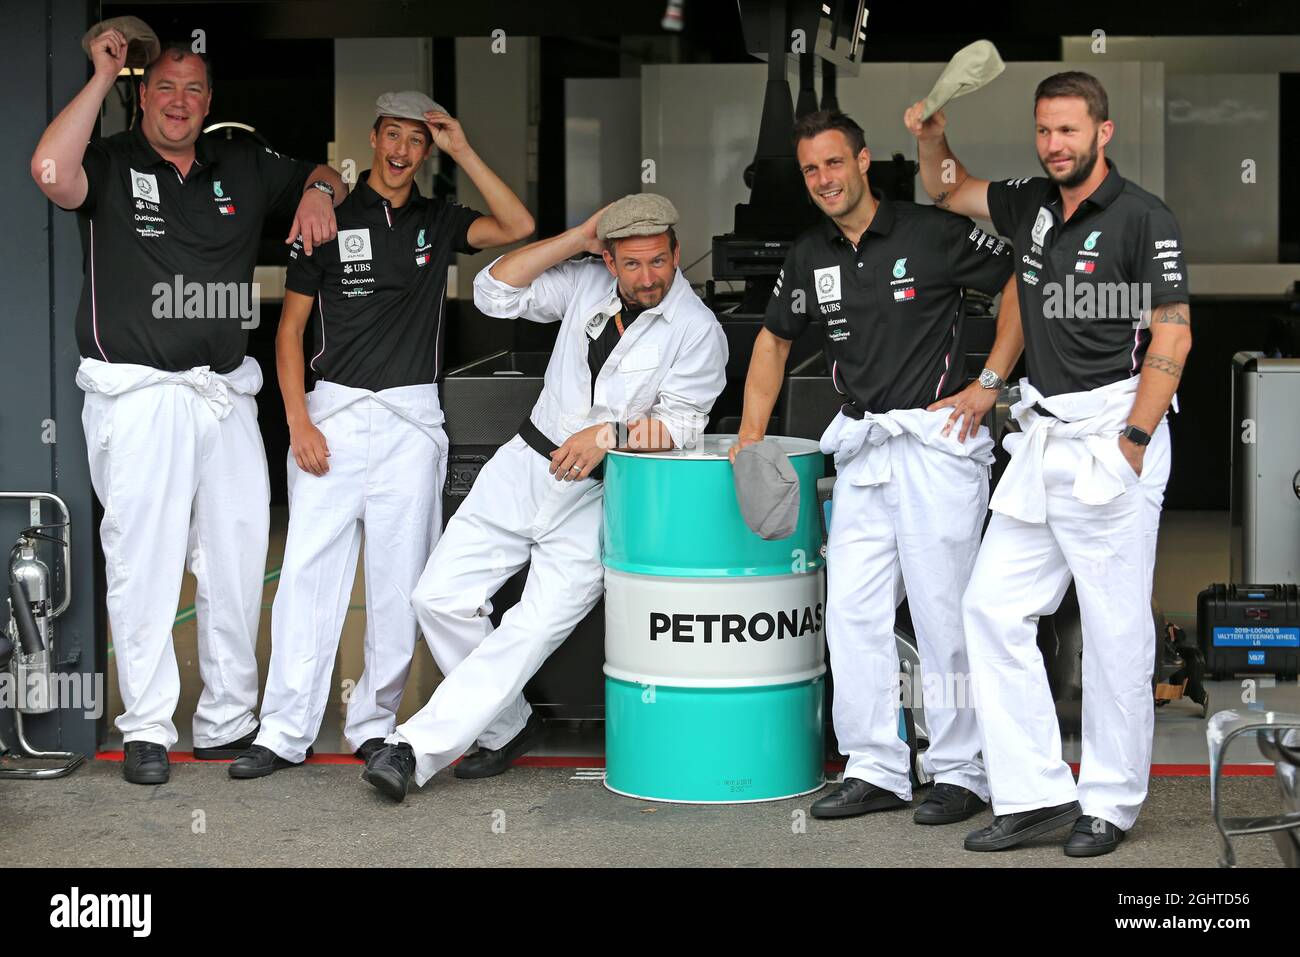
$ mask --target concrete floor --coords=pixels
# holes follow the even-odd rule
[[[916,827],[905,810],[828,823],[804,815],[811,797],[770,803],[713,807],[653,804],[613,795],[596,778],[559,768],[517,768],[496,778],[463,783],[444,771],[397,806],[359,780],[359,765],[311,764],[253,781],[230,781],[223,764],[174,764],[171,783],[156,788],[126,784],[118,763],[100,760],[64,779],[35,783],[6,782],[10,798],[0,803],[0,861],[16,866],[506,866],[510,865],[648,867],[677,866],[1214,867],[1220,851],[1209,810],[1208,781],[1203,778],[1157,778],[1131,838],[1114,853],[1094,860],[1067,860],[1060,850],[1064,829],[1011,851],[991,854],[966,853],[960,843],[966,832],[989,821],[988,813],[961,824],[942,827]],[[1271,778],[1239,777],[1225,779],[1226,808],[1238,816],[1277,809],[1277,786]],[[1268,836],[1238,840],[1239,865],[1273,868],[1281,863]]]

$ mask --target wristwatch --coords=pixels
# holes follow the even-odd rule
[[[1151,440],[1151,435],[1137,426],[1132,425],[1128,425],[1122,434],[1126,438],[1135,445],[1142,447],[1147,446]]]
[[[327,181],[318,180],[311,183],[308,188],[315,188],[329,195],[332,200],[335,196],[335,190]]]
[[[978,377],[978,381],[981,388],[993,390],[998,389],[1005,385],[1005,381],[997,373],[990,369],[984,368]]]

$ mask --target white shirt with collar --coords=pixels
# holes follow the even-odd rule
[[[601,332],[606,321],[621,309],[616,280],[601,259],[563,262],[545,271],[526,287],[516,288],[490,275],[494,262],[477,274],[474,285],[474,305],[487,316],[562,323],[544,378],[544,388],[530,415],[533,424],[557,446],[582,429],[604,422],[626,422],[648,416],[664,423],[678,448],[693,446],[705,427],[711,407],[724,386],[728,351],[725,336],[714,314],[700,301],[679,269],[662,303],[641,313],[622,336],[595,380],[594,399],[587,357],[588,343]]]

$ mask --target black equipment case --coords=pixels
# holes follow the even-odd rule
[[[1199,593],[1197,611],[1198,640],[1205,658],[1207,675],[1211,678],[1231,677],[1235,674],[1271,674],[1280,679],[1295,679],[1300,661],[1300,595],[1296,584],[1256,585],[1233,585],[1215,584]]]

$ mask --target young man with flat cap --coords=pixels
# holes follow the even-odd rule
[[[335,236],[334,206],[347,192],[334,170],[281,156],[249,141],[199,138],[213,97],[209,64],[186,45],[167,47],[146,67],[140,87],[141,119],[136,129],[91,140],[99,110],[128,57],[129,38],[111,27],[88,40],[95,75],[45,131],[32,157],[31,172],[41,191],[60,208],[76,211],[82,231],[86,275],[76,323],[80,355],[77,383],[86,393],[83,418],[93,485],[105,511],[101,531],[107,582],[107,607],[125,712],[115,721],[125,740],[124,777],[135,784],[161,784],[169,779],[168,749],[178,740],[173,718],[181,687],[171,634],[185,566],[197,576],[198,656],[203,689],[192,721],[195,757],[234,758],[253,742],[258,685],[255,653],[269,524],[269,482],[254,398],[262,383],[261,369],[245,352],[258,301],[252,280],[265,217],[297,211],[288,239],[300,236],[306,253]]]
[[[393,730],[419,632],[409,599],[441,529],[441,496],[448,448],[437,384],[442,372],[446,278],[456,255],[521,240],[533,231],[533,218],[515,194],[473,151],[459,123],[423,93],[407,91],[379,96],[371,138],[373,160],[337,213],[339,236],[306,258],[296,243],[292,252],[277,343],[279,380],[290,428],[288,472],[290,515],[283,564],[272,611],[271,659],[256,743],[228,768],[231,778],[257,778],[304,761],[320,728],[363,535],[365,539],[366,622],[363,671],[348,700],[344,737],[359,757],[368,757]],[[414,177],[436,147],[457,163],[484,197],[491,214],[420,195]],[[317,380],[305,394],[303,333],[311,325],[310,369]]]
[[[810,197],[826,217],[796,240],[779,275],[751,360],[737,451],[762,440],[781,385],[789,349],[814,316],[822,320],[832,381],[845,402],[821,439],[822,451],[834,455],[837,471],[827,556],[827,635],[835,681],[833,718],[838,744],[848,758],[841,786],[812,804],[813,817],[840,818],[905,807],[913,797],[909,749],[898,733],[898,661],[894,633],[896,607],[907,594],[925,678],[922,692],[931,745],[922,759],[936,785],[913,815],[917,824],[940,825],[963,820],[984,809],[989,795],[973,703],[964,699],[968,671],[959,604],[978,549],[986,505],[993,444],[982,421],[1020,353],[1019,325],[1013,297],[1004,297],[996,341],[981,379],[964,388],[961,345],[966,287],[992,295],[1003,289],[1013,270],[1009,247],[962,217],[913,203],[889,200],[868,186],[870,158],[861,127],[843,113],[822,111],[801,118],[795,125],[796,152]]]
[[[967,835],[969,851],[997,851],[1073,824],[1063,849],[1067,857],[1090,857],[1114,851],[1136,820],[1147,791],[1154,725],[1151,685],[1156,640],[1150,608],[1159,516],[1170,465],[1169,431],[1165,419],[1191,345],[1187,277],[1178,225],[1164,202],[1123,177],[1104,152],[1114,133],[1105,90],[1091,74],[1066,71],[1040,82],[1034,97],[1037,154],[1046,176],[991,182],[970,176],[947,147],[942,110],[923,121],[921,103],[908,109],[903,122],[917,138],[923,181],[936,204],[991,221],[1016,247],[1028,377],[1012,413],[1022,428],[1004,441],[1012,457],[991,503],[992,515],[963,605],[995,816],[993,824]],[[1073,578],[1083,629],[1083,741],[1078,783],[1064,759],[1055,705],[1037,645],[1037,620],[1055,611]]]
[[[710,409],[725,384],[726,343],[720,326],[680,273],[675,208],[661,195],[628,195],[564,234],[510,252],[479,273],[475,282],[475,305],[487,315],[561,324],[540,397],[517,435],[488,461],[440,540],[412,597],[416,613],[444,679],[426,706],[387,738],[389,744],[370,758],[362,777],[392,799],[402,801],[412,775],[420,786],[477,742],[479,750],[456,766],[457,777],[483,777],[500,773],[537,741],[542,724],[522,696],[523,686],[602,596],[601,546],[603,489],[598,469],[625,429],[629,448],[648,450],[691,446],[705,427]],[[522,600],[503,615],[499,628],[491,626],[492,596],[511,575],[530,562]],[[581,253],[600,253],[601,260],[568,261]]]

